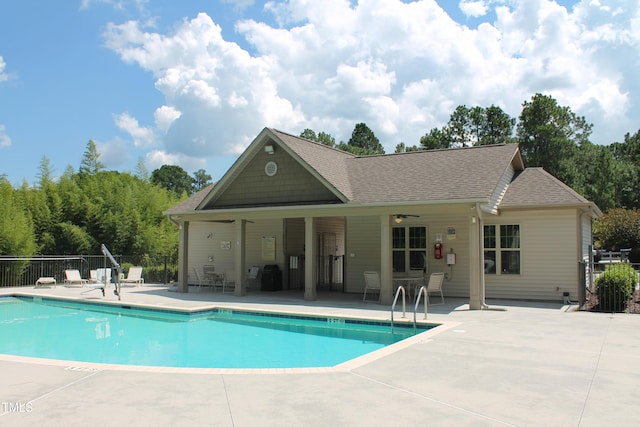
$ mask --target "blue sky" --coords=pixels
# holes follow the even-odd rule
[[[513,117],[518,117],[523,102],[538,92],[549,94],[594,124],[593,143],[608,144],[640,129],[640,7],[636,0],[592,0],[584,1],[512,0],[412,1],[389,0],[353,1],[149,0],[19,0],[0,5],[0,172],[15,185],[35,182],[43,155],[49,159],[55,177],[70,166],[77,170],[89,139],[95,141],[107,169],[133,172],[142,160],[149,172],[165,164],[178,164],[191,174],[201,168],[218,180],[264,126],[296,134],[307,128],[330,133],[339,141],[348,140],[356,123],[366,122],[390,153],[400,141],[412,146],[429,130],[443,125],[457,105],[500,106]]]

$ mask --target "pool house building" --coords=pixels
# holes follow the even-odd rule
[[[591,254],[592,220],[602,214],[597,206],[540,168],[526,168],[518,144],[506,144],[368,156],[358,156],[273,129],[264,128],[219,181],[165,212],[180,229],[178,292],[188,292],[189,285],[226,284],[238,297],[248,293],[299,289],[301,299],[316,300],[320,290],[362,294],[365,288],[364,271],[376,271],[381,279],[381,304],[391,304],[399,279],[445,272],[443,296],[468,298],[470,309],[483,309],[486,298],[562,301],[564,297],[576,300],[585,284]]]

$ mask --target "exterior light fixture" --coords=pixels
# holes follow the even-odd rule
[[[274,154],[275,150],[273,145],[265,145],[264,149],[265,153],[270,154]]]
[[[403,222],[403,220],[409,217],[419,217],[418,215],[400,214],[395,214],[394,217],[394,222],[397,224],[399,224]]]

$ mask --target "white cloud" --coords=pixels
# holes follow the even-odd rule
[[[460,0],[459,7],[464,14],[468,17],[478,17],[486,15],[489,6],[487,1],[481,0]]]
[[[5,72],[6,64],[6,63],[1,55],[0,58],[0,82],[6,81],[9,79],[9,75]]]
[[[129,150],[126,142],[119,138],[115,138],[108,142],[95,141],[97,151],[100,153],[99,161],[103,163],[107,170],[119,170],[126,164],[129,158]]]
[[[459,6],[470,17],[495,16],[495,22],[483,21],[473,29],[453,20],[435,1],[405,2],[398,0],[353,3],[341,0],[268,2],[263,10],[273,14],[280,27],[249,19],[236,22],[236,32],[252,46],[251,52],[223,38],[220,26],[204,13],[181,23],[171,33],[161,34],[133,20],[120,25],[110,24],[105,34],[106,44],[126,62],[136,64],[154,75],[156,88],[165,96],[164,105],[155,111],[156,128],[165,132],[162,150],[155,152],[152,158],[183,162],[240,152],[265,125],[296,133],[307,127],[332,134],[339,141],[348,139],[356,123],[366,122],[391,153],[398,141],[413,146],[429,129],[443,125],[457,105],[500,106],[513,117],[519,116],[523,102],[538,92],[549,94],[595,124],[593,142],[608,143],[639,127],[640,108],[638,75],[639,71],[640,17],[638,2],[627,0],[608,8],[594,1],[583,1],[570,11],[551,0],[523,1],[460,1]],[[139,126],[137,122],[126,128],[150,130]]]
[[[11,140],[9,136],[5,133],[5,125],[0,124],[0,149],[5,148],[7,148],[11,146]]]
[[[179,153],[170,153],[160,150],[154,150],[146,154],[146,163],[151,171],[157,169],[164,165],[174,165],[182,167],[187,172],[195,171],[200,169],[204,169],[206,164],[205,159],[187,156]]]
[[[172,123],[182,115],[182,113],[174,108],[169,106],[164,105],[158,108],[157,108],[154,114],[155,122],[157,128],[165,132],[171,127]]]
[[[125,112],[115,116],[114,120],[117,127],[126,132],[132,137],[135,146],[150,146],[155,144],[155,136],[152,128],[139,126],[139,121]]]

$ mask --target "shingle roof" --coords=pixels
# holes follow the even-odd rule
[[[190,197],[176,205],[164,212],[164,213],[168,215],[186,212],[195,210],[198,205],[199,205],[215,186],[215,183],[202,189]]]
[[[524,168],[518,144],[503,144],[444,150],[434,150],[371,156],[358,156],[273,129],[265,129],[262,134],[277,139],[310,170],[315,172],[320,179],[340,193],[346,202],[352,204],[418,203],[468,201],[488,201],[497,189],[504,185],[505,172],[513,167],[516,173],[499,205],[499,209],[521,207],[594,205],[541,168]],[[194,212],[214,191],[222,191],[220,186],[210,185],[188,199],[168,210],[167,214]],[[241,162],[236,162],[222,180],[230,181],[242,170]]]
[[[585,198],[540,167],[531,167],[525,169],[517,175],[509,186],[499,207],[501,208],[551,206],[564,206],[587,205],[591,203]]]
[[[490,198],[501,178],[518,152],[518,145],[510,144],[445,150],[423,151],[386,155],[355,158],[347,162],[348,171],[354,191],[354,200],[360,202],[383,202],[458,200],[485,199]]]
[[[364,203],[387,202],[485,199],[490,197],[504,172],[518,152],[517,144],[482,146],[450,150],[438,150],[411,152],[399,154],[368,156],[357,156],[275,130],[271,129],[286,145],[352,202]]]

